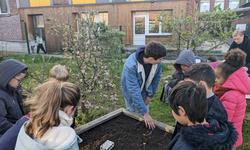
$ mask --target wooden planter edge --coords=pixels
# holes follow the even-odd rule
[[[79,135],[101,124],[114,118],[123,113],[125,115],[132,118],[137,120],[139,121],[143,121],[143,118],[139,115],[135,113],[130,112],[123,108],[119,108],[121,109],[116,110],[105,115],[90,122],[86,124],[80,126],[75,129],[76,133]],[[162,130],[172,134],[174,130],[174,127],[168,125],[161,122],[155,120],[155,125]]]

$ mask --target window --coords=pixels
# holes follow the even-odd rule
[[[32,15],[31,18],[32,16],[33,26],[33,35],[34,39],[38,34],[41,38],[42,37],[43,40],[45,40],[45,35],[44,24],[44,20],[43,15]]]
[[[7,0],[0,0],[0,14],[4,14],[8,13],[8,9]]]
[[[94,19],[95,22],[97,23],[101,22],[106,24],[107,26],[108,24],[108,13],[100,13],[96,15]]]
[[[69,4],[69,0],[53,0],[53,5],[68,5]]]
[[[96,14],[94,18],[94,22],[99,23],[101,22],[106,24],[107,26],[108,24],[108,14],[109,13],[104,12]],[[86,19],[87,17],[85,13],[81,13],[80,16],[81,18]]]
[[[159,19],[159,14],[160,16],[159,12],[150,12],[149,15],[149,33],[159,33],[159,28],[160,24]]]
[[[103,24],[108,25],[108,12],[99,12],[101,13],[97,13],[94,18],[93,18],[95,23],[105,23]],[[78,16],[79,17],[84,20],[81,21],[85,21],[87,18],[87,14],[85,13],[79,13]],[[77,22],[77,31],[79,31],[79,22]]]
[[[215,7],[218,6],[223,10],[224,10],[224,0],[215,0],[215,6],[214,4]]]
[[[210,0],[201,0],[200,3],[200,12],[206,12],[210,10]]]
[[[44,24],[43,15],[34,15],[33,18],[33,23],[35,28],[44,28]]]
[[[136,17],[135,20],[135,34],[145,34],[145,17],[141,16],[143,17]]]
[[[149,36],[151,34],[160,34],[169,33],[170,31],[167,25],[166,24],[167,20],[171,17],[172,12],[170,11],[151,11],[153,12],[149,12],[148,30],[148,32]]]
[[[230,9],[234,9],[238,7],[239,5],[239,0],[229,0],[229,7]]]

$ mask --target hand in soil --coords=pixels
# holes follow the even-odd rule
[[[144,121],[147,128],[152,129],[156,128],[155,127],[154,121],[153,120],[151,116],[147,113],[145,113],[143,117],[144,117]]]

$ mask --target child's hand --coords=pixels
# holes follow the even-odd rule
[[[146,127],[150,129],[154,129],[155,127],[154,121],[149,114],[150,113],[145,113],[144,116],[143,116]]]

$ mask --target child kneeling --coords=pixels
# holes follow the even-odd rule
[[[169,97],[169,104],[172,109],[172,113],[174,117],[178,122],[184,126],[181,130],[173,139],[170,143],[168,149],[173,150],[230,150],[237,139],[237,135],[235,130],[231,124],[226,122],[220,122],[215,119],[206,120],[207,113],[208,107],[208,103],[206,99],[206,91],[202,86],[197,84],[190,81],[183,81],[176,86],[171,93]]]

